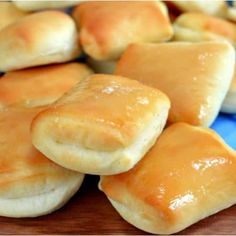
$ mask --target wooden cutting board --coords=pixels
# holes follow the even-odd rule
[[[94,176],[87,176],[79,192],[61,209],[49,215],[31,219],[12,219],[4,217],[0,217],[0,234],[145,234],[145,232],[139,230],[125,222],[116,212],[110,204],[103,193],[98,190],[97,187],[98,177]],[[236,234],[236,205],[215,215],[203,220],[198,223],[179,233],[180,234]]]

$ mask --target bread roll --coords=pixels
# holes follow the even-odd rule
[[[216,40],[221,41],[226,41],[230,42],[234,46],[236,46],[236,24],[231,23],[226,20],[211,16],[205,15],[198,13],[187,13],[179,16],[174,23],[174,30],[175,32],[174,39],[178,41],[191,41],[195,42],[200,41]]]
[[[9,2],[0,2],[0,30],[7,26],[8,25],[14,22],[15,22],[23,17],[27,15],[28,14],[18,9],[13,3]]]
[[[94,58],[88,57],[87,62],[89,66],[93,69],[95,73],[109,74],[113,74],[114,71],[117,63],[117,61],[99,61],[92,59]]]
[[[6,71],[20,69],[34,66],[43,65],[60,62],[65,62],[76,58],[79,54],[79,52],[76,26],[71,17],[64,13],[57,11],[45,11],[43,12],[35,13],[25,17],[13,24],[12,24],[0,31],[0,71]]]
[[[91,57],[97,60],[105,60],[109,61],[118,59],[130,43],[137,42],[162,42],[168,40],[172,37],[173,31],[168,16],[167,9],[163,3],[150,1],[144,2],[129,2],[115,1],[109,2],[100,1],[96,2],[88,2],[78,5],[75,9],[73,13],[74,18],[80,30],[80,42],[85,52]]]
[[[225,98],[221,108],[221,111],[227,113],[231,113],[236,114],[236,65],[235,68],[233,79],[230,87],[226,97]]]
[[[123,55],[118,63],[115,74],[131,78],[160,90],[167,94],[171,102],[171,107],[169,115],[169,122],[184,122],[198,126],[210,126],[216,117],[228,90],[233,76],[235,60],[235,52],[232,46],[227,43],[219,42],[189,43],[176,42],[171,43],[155,44],[135,44],[130,46]]]
[[[84,173],[105,175],[119,173],[126,171],[133,167],[143,156],[153,144],[165,125],[170,104],[168,98],[161,92],[155,89],[151,88],[129,79],[117,76],[97,74],[87,79],[82,81],[74,88],[50,107],[37,115],[32,123],[32,141],[35,147],[43,153],[50,159],[64,167]]]
[[[17,103],[21,104],[28,107],[39,106],[50,104],[55,101],[74,86],[77,83],[89,76],[92,72],[85,64],[77,63],[69,63],[65,64],[46,66],[33,68],[9,72],[2,76],[0,80],[0,107],[3,108],[9,105]]]
[[[127,221],[138,228],[151,233],[158,234],[170,234],[178,232],[202,219],[231,206],[236,203],[236,155],[215,132],[209,129],[191,126],[183,123],[177,123],[166,129],[161,135],[154,146],[138,164],[131,170],[122,174],[111,176],[102,176],[100,182],[100,189],[105,193],[112,204],[122,217]]]
[[[20,9],[24,11],[32,11],[49,9],[62,8],[64,8],[76,5],[77,4],[81,1],[77,0],[56,0],[58,1],[52,0],[46,0],[48,1],[42,0],[13,0],[13,3]]]
[[[42,154],[35,149],[31,143],[30,130],[30,124],[33,118],[42,108],[24,109],[15,107],[0,113],[0,176],[0,216],[17,217],[35,217],[40,215],[44,215],[56,210],[66,203],[70,198],[79,188],[82,182],[84,175],[63,168],[55,164],[49,160]]]
[[[195,12],[204,13],[210,15],[215,15],[219,16],[224,15],[225,10],[227,9],[227,5],[225,1],[223,0],[212,1],[198,0],[193,0],[189,1],[189,0],[186,1],[180,0],[176,1],[171,1],[171,3],[177,7],[179,9],[184,12]]]

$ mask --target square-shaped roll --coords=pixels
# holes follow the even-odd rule
[[[139,82],[118,76],[97,74],[81,81],[78,85],[47,109],[36,116],[32,124],[32,140],[35,147],[43,153],[50,159],[63,166],[70,169],[79,171],[83,173],[108,175],[127,171],[135,165],[151,147],[162,130],[166,122],[170,105],[169,100],[166,95],[156,89],[143,85]]]
[[[83,174],[66,169],[54,163],[33,147],[30,135],[30,124],[35,115],[43,109],[42,107],[28,109],[15,106],[8,109],[0,113],[0,199],[0,216],[15,217],[34,217],[51,213],[64,205],[79,189],[84,177]]]
[[[170,126],[162,133],[153,147],[147,154],[132,170],[118,175],[101,177],[100,184],[100,188],[107,196],[113,205],[123,218],[133,225],[145,231],[157,234],[170,234],[178,232],[202,219],[219,211],[229,207],[236,203],[236,156],[235,151],[228,147],[220,137],[212,130],[200,127],[191,126],[184,123],[178,123]]]
[[[235,50],[231,45],[225,42],[209,42],[195,43],[173,42],[174,43],[151,44],[134,44],[130,46],[122,56],[116,68],[115,74],[128,77],[163,91],[170,98],[171,104],[170,114],[168,119],[170,123],[179,122],[184,122],[198,126],[210,126],[218,114],[222,103],[230,86],[234,71],[235,57]]]
[[[79,56],[81,51],[78,42],[78,32],[75,23],[71,17],[65,13],[60,11],[52,10],[50,11],[43,11],[30,14],[7,26],[0,31],[0,71],[10,71],[43,65],[66,62],[74,59]]]
[[[236,26],[235,24],[224,19],[219,18],[214,16],[205,15],[200,13],[195,13],[191,12],[180,15],[175,21],[174,24],[174,40],[179,41],[187,41],[191,42],[206,41],[229,41],[232,45],[236,46]]]
[[[160,1],[92,1],[90,2],[84,2],[78,5],[73,12],[73,16],[80,30],[80,43],[84,51],[92,58],[98,60],[114,60],[118,59],[130,43],[139,42],[161,42],[169,40],[173,35],[173,30],[169,20],[167,8],[166,8],[165,4]]]
[[[0,109],[10,105],[20,104],[25,107],[29,107],[40,106],[50,104],[55,101],[79,82],[84,79],[88,76],[93,73],[91,69],[84,64],[80,63],[69,63],[65,64],[52,65],[32,68],[8,72],[0,78]]]

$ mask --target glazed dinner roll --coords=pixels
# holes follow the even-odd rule
[[[76,58],[79,54],[77,31],[75,24],[71,17],[64,13],[59,11],[45,11],[37,13],[31,14],[12,24],[0,31],[0,71],[7,71],[25,68],[35,66],[68,61]]]
[[[85,175],[65,169],[52,162],[34,148],[31,142],[30,131],[30,125],[33,118],[42,108],[25,109],[15,107],[0,113],[0,143],[0,177],[0,216],[17,217],[34,217],[47,214],[56,210],[66,203],[79,188]]]
[[[56,0],[58,1],[52,0],[46,0],[48,1],[42,0],[20,0],[13,0],[13,3],[20,9],[24,11],[32,11],[49,9],[62,8],[70,7],[75,5],[79,3],[81,1],[77,0]]]
[[[229,90],[225,98],[221,108],[221,111],[227,113],[231,113],[236,114],[236,65],[235,68],[233,79]]]
[[[171,103],[171,107],[168,119],[170,123],[177,122],[184,122],[198,126],[210,126],[216,117],[219,111],[230,85],[234,71],[235,57],[235,53],[234,49],[230,44],[221,42],[188,43],[180,42],[172,42],[174,43],[152,44],[135,44],[130,46],[123,55],[117,65],[115,74],[137,80],[145,84],[161,90],[170,98]]]
[[[212,16],[206,15],[199,13],[186,13],[181,15],[175,20],[174,25],[174,29],[175,33],[174,36],[174,40],[179,41],[192,41],[194,42],[199,41],[218,40],[223,41],[227,41],[236,46],[236,25],[226,20],[222,19]]]
[[[190,0],[181,1],[183,0],[180,0],[176,1],[170,1],[171,3],[172,4],[181,11],[184,12],[195,12],[204,13],[210,15],[215,15],[220,16],[224,15],[225,12],[227,8],[227,4],[226,3],[224,0],[210,1],[198,0],[194,0],[188,1]]]
[[[204,128],[191,126],[184,123],[176,123],[166,129],[161,135],[153,147],[139,163],[134,168],[127,172],[118,175],[108,176],[102,176],[100,180],[99,187],[107,196],[111,203],[123,218],[130,223],[138,228],[151,233],[158,234],[170,234],[178,232],[206,217],[231,206],[236,203],[236,155],[234,150],[230,149],[218,135],[214,131]]]
[[[86,53],[95,60],[113,60],[118,59],[130,43],[137,42],[162,42],[168,40],[172,37],[173,33],[172,27],[170,23],[166,6],[162,2],[152,1],[143,2],[133,1],[129,2],[115,1],[108,2],[103,1],[91,2],[82,3],[76,7],[73,13],[74,18],[80,30],[80,43]]]
[[[100,174],[104,175],[120,173],[129,170],[138,162],[154,143],[156,139],[161,132],[166,122],[170,105],[169,100],[162,92],[142,84],[136,81],[117,76],[97,74],[87,79],[82,81],[74,88],[50,107],[36,116],[31,125],[32,141],[35,147],[50,159],[54,161],[61,166],[84,173],[93,174]]]
[[[32,68],[10,72],[3,75],[0,80],[0,107],[3,108],[9,105],[20,103],[25,106],[30,107],[42,105],[50,104],[55,101],[76,84],[91,74],[92,72],[85,64],[79,63],[67,63],[69,64],[64,64],[45,66]]]
[[[27,13],[22,11],[16,7],[13,3],[9,2],[0,2],[0,30],[10,24],[17,21],[18,20],[27,15]]]

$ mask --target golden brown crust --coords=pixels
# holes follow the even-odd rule
[[[133,80],[118,76],[110,75],[96,74],[82,81],[75,87],[47,109],[38,114],[34,119],[31,126],[32,140],[34,146],[52,160],[64,167],[84,173],[93,174],[106,175],[124,172],[132,168],[144,155],[151,147],[164,128],[168,115],[170,104],[169,100],[166,95],[159,91]]]
[[[2,107],[16,103],[21,103],[26,106],[32,106],[45,105],[53,102],[63,95],[63,94],[69,90],[77,83],[89,76],[92,72],[85,64],[75,63],[64,64],[40,67],[9,72],[2,76],[0,80],[0,106]]]
[[[13,3],[9,2],[0,2],[0,16],[1,14],[0,23],[0,30],[2,29],[8,25],[14,22],[15,22],[28,14],[28,13],[22,11],[16,7],[15,7]]]
[[[181,121],[200,126],[209,126],[213,121],[218,113],[223,100],[230,86],[234,68],[235,53],[233,48],[228,44],[222,42],[188,43],[176,43],[150,44],[135,44],[130,46],[123,55],[116,68],[115,74],[128,77],[161,90],[169,96],[172,105],[169,116],[169,122],[177,122]]]
[[[15,70],[34,66],[69,61],[79,55],[79,50],[77,40],[78,40],[76,27],[71,17],[64,13],[59,11],[44,11],[29,15],[3,29],[0,33],[0,48],[1,52],[0,57],[0,69],[3,71]]]
[[[172,37],[173,31],[168,18],[166,7],[161,2],[121,2],[117,1],[107,2],[102,2],[89,2],[78,5],[73,12],[73,16],[80,29],[80,42],[85,52],[95,59],[100,60],[113,60],[118,58],[131,42],[160,42],[168,40]]]
[[[89,149],[104,151],[113,151],[117,149],[126,147],[132,143],[134,139],[146,125],[148,120],[152,118],[154,110],[156,112],[157,101],[161,112],[163,106],[168,107],[169,102],[167,97],[162,93],[157,90],[150,88],[132,80],[120,76],[102,75],[94,75],[89,78],[79,83],[77,87],[60,99],[52,106],[48,109],[40,113],[34,120],[32,127],[33,131],[36,124],[48,119],[54,119],[62,117],[65,121],[66,128],[60,125],[56,122],[52,122],[48,130],[53,130],[53,136],[58,137],[61,142],[70,143],[77,143]]]
[[[178,17],[174,23],[175,27],[176,34],[175,35],[175,39],[179,40],[188,41],[195,41],[214,40],[218,40],[222,39],[227,40],[233,44],[235,47],[236,43],[236,25],[226,20],[222,19],[212,16],[206,15],[199,13],[185,13]],[[184,33],[181,33],[182,28],[184,30],[189,30],[189,35],[185,35]],[[197,32],[198,36],[196,40],[195,35]],[[191,30],[193,35],[191,37]]]
[[[207,129],[195,127],[182,123],[178,123],[171,126],[164,131],[148,154],[130,171],[118,175],[101,177],[100,187],[110,199],[122,205],[123,203],[128,208],[136,201],[148,206],[142,211],[143,223],[141,220],[137,226],[137,221],[133,217],[136,226],[152,233],[172,233],[177,232],[205,217],[206,217],[235,203],[236,190],[235,186],[236,174],[236,156],[234,151],[228,147],[220,137],[213,131]],[[144,216],[149,212],[149,207],[164,221],[158,225],[158,221],[149,216]],[[146,219],[152,219],[152,229],[145,229],[143,225]],[[127,195],[131,195],[130,203],[125,200]],[[140,214],[140,212],[133,212],[133,215]],[[128,210],[132,211],[132,209],[127,209],[128,216]],[[133,223],[131,219],[128,220]]]

